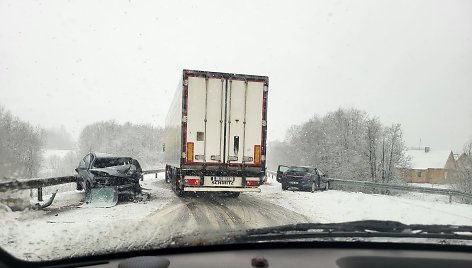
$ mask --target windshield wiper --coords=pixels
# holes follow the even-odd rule
[[[472,226],[446,225],[427,225],[415,224],[409,225],[394,221],[387,221],[368,220],[364,221],[358,221],[338,223],[304,223],[247,230],[244,234],[234,237],[235,240],[247,241],[262,241],[266,240],[270,241],[282,239],[284,240],[297,239],[320,238],[350,238],[354,237],[361,238],[394,238],[430,238],[445,239],[472,240]]]

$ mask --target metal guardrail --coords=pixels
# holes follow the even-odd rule
[[[9,190],[20,190],[36,188],[40,188],[48,186],[76,182],[78,178],[77,176],[67,176],[63,177],[43,178],[22,179],[0,182],[0,192],[5,192]]]
[[[329,189],[335,189],[337,185],[341,185],[353,187],[360,187],[372,189],[379,189],[400,191],[411,192],[416,192],[430,194],[442,195],[449,196],[449,202],[451,203],[453,197],[457,197],[466,198],[472,201],[472,194],[470,193],[462,192],[457,190],[447,189],[432,188],[413,186],[404,185],[396,184],[389,184],[364,181],[351,180],[341,179],[329,178]],[[267,171],[267,175],[276,176],[276,172],[272,171]]]
[[[157,174],[165,171],[165,168],[160,168],[162,169],[146,170],[142,172],[143,175],[152,174],[156,174],[156,178],[157,178]]]
[[[340,185],[360,187],[375,189],[393,190],[397,191],[414,192],[449,196],[449,202],[451,203],[453,197],[459,197],[466,198],[472,200],[472,194],[463,192],[457,190],[447,189],[432,188],[413,186],[402,185],[396,184],[392,184],[378,183],[366,181],[356,181],[352,180],[338,179],[330,178],[329,180],[331,189],[336,188],[336,185]]]
[[[65,177],[42,178],[38,178],[24,179],[4,181],[0,182],[0,192],[5,192],[9,190],[21,190],[37,188],[38,194],[38,201],[43,201],[43,187],[56,185],[70,183],[77,182],[78,178],[77,176],[63,176]]]
[[[266,173],[274,178],[275,178],[275,177],[277,173],[277,172],[272,171],[268,170],[267,169]]]
[[[47,178],[42,178],[20,179],[16,179],[5,181],[0,181],[0,192],[5,192],[13,190],[17,190],[36,189],[38,190],[38,201],[43,201],[42,194],[43,187],[58,185],[62,184],[71,183],[77,182],[79,177],[76,175],[72,176],[57,177]],[[156,179],[158,173],[166,171],[163,167],[162,169],[146,170],[142,172],[143,175],[152,174],[156,174]]]

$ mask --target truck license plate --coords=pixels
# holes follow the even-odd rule
[[[222,177],[212,176],[211,179],[212,184],[215,185],[233,185],[235,180],[234,177]]]
[[[239,177],[229,177],[211,176],[205,176],[204,179],[204,185],[209,186],[221,186],[226,187],[241,186],[241,178]]]

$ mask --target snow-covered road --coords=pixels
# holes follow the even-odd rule
[[[174,237],[189,237],[193,236],[197,239],[210,235],[216,231],[234,231],[309,221],[307,217],[264,200],[258,195],[242,195],[237,199],[225,196],[205,195],[197,196],[193,195],[183,198],[176,197],[160,175],[156,180],[152,175],[146,177],[142,186],[151,190],[151,200],[143,203],[122,203],[110,208],[93,208],[82,205],[84,194],[79,191],[59,193],[53,205],[42,211],[15,212],[2,214],[0,220],[0,246],[18,257],[33,260],[63,258],[89,254],[148,248],[155,247],[167,242]]]
[[[337,191],[315,192],[282,191],[279,184],[269,179],[268,184],[262,186],[262,193],[244,193],[237,199],[221,196],[207,195],[178,198],[164,182],[161,174],[157,179],[150,175],[145,178],[143,187],[151,189],[152,200],[142,203],[123,203],[111,208],[94,208],[82,206],[83,192],[76,191],[59,193],[53,205],[44,211],[15,212],[0,214],[0,246],[17,257],[33,260],[64,258],[75,256],[155,247],[170,241],[174,237],[186,237],[197,240],[202,240],[212,235],[215,231],[224,232],[303,222],[336,222],[371,219],[386,220],[395,220],[407,223],[440,224],[459,224],[472,225],[472,206],[463,204],[448,204],[447,201],[429,196],[387,196]],[[421,198],[428,200],[417,200]]]

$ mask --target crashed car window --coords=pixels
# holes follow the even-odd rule
[[[132,164],[132,160],[128,158],[97,158],[93,163],[93,167],[98,168],[102,168],[111,167],[115,166],[128,165]]]
[[[458,226],[472,227],[472,1],[462,0],[318,0],[161,1],[149,0],[0,0],[0,248],[19,259],[38,262],[145,250],[260,242],[266,239],[285,241],[328,241],[359,242],[415,243],[456,245],[470,251],[472,230],[466,230],[450,240]],[[309,224],[328,224],[323,227]]]

